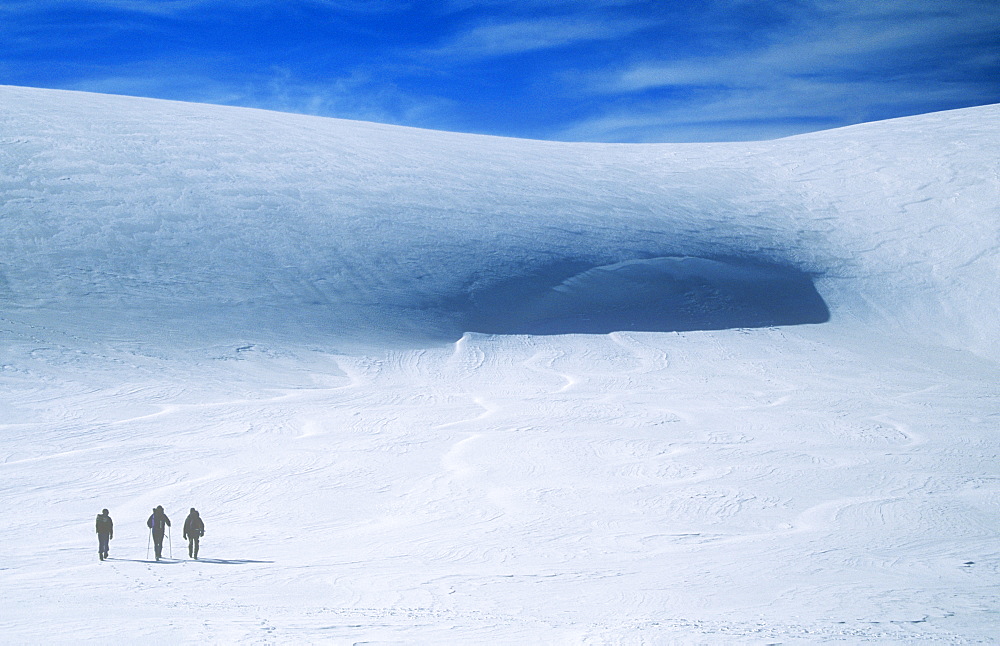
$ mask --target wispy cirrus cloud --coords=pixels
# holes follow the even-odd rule
[[[336,78],[310,82],[298,77],[292,69],[274,66],[258,81],[244,87],[239,99],[228,102],[231,104],[312,115],[336,115],[342,118],[420,127],[443,128],[444,115],[449,115],[458,107],[457,102],[445,98],[410,92],[386,78],[376,70],[356,69]]]
[[[628,102],[619,109],[601,111],[597,114],[577,121],[549,134],[549,138],[568,141],[647,142],[666,142],[731,141],[772,139],[871,120],[872,111],[885,110],[885,118],[925,112],[919,106],[975,104],[989,103],[993,96],[985,91],[978,94],[964,87],[947,84],[931,87],[922,82],[901,79],[888,84],[878,80],[834,82],[803,78],[789,80],[778,85],[730,89],[716,88],[689,91],[683,98]]]
[[[484,10],[491,11],[499,9],[516,9],[522,12],[526,10],[533,11],[540,9],[562,11],[574,11],[600,9],[628,8],[648,4],[648,0],[440,0],[441,10],[450,11]]]
[[[453,37],[438,48],[428,52],[434,55],[455,58],[491,58],[561,47],[581,43],[590,43],[620,39],[638,30],[650,27],[653,23],[647,20],[633,18],[613,20],[559,16],[477,24]]]
[[[683,140],[769,138],[820,128],[996,100],[1000,89],[1000,51],[995,34],[1000,33],[1000,4],[961,0],[943,6],[923,0],[873,3],[822,0],[801,5],[788,21],[749,47],[744,45],[702,56],[675,55],[644,60],[616,69],[593,71],[568,80],[582,94],[615,97],[615,108],[586,117],[552,135],[556,138],[612,140]]]
[[[443,129],[537,138],[615,141],[671,141],[768,138],[862,121],[1000,101],[1000,4],[992,0],[699,0],[690,3],[655,0],[443,0],[433,3],[397,0],[0,0],[0,83],[76,89],[258,107]]]
[[[294,2],[283,0],[240,0],[236,2],[229,0],[4,0],[0,5],[0,14],[30,10],[34,12],[43,11],[52,11],[71,7],[78,10],[88,8],[114,10],[123,12],[163,16],[182,15],[193,10],[215,7],[231,7],[236,6],[241,9],[259,8],[290,9],[295,5],[325,8],[330,10],[369,13],[379,13],[404,9],[413,3],[400,0],[298,0]]]
[[[95,70],[84,82],[65,84],[65,89],[104,93],[163,98],[213,104],[256,108],[279,111],[429,128],[447,129],[449,116],[461,111],[458,103],[449,99],[409,92],[371,70],[354,70],[338,77],[317,81],[302,78],[289,68],[274,66],[240,79],[223,80],[201,73],[192,66],[180,66],[167,71],[154,64],[140,64],[115,74],[110,70]]]
[[[923,61],[939,60],[952,49],[957,60],[970,53],[964,50],[973,43],[994,40],[1000,24],[1000,5],[981,16],[955,15],[940,11],[929,14],[923,11],[874,13],[868,12],[853,16],[839,15],[840,20],[822,22],[793,33],[776,34],[766,45],[755,51],[733,51],[718,56],[672,61],[647,61],[608,75],[594,83],[595,90],[613,92],[634,91],[667,86],[724,84],[738,86],[802,75],[818,76],[825,75],[871,74],[878,69],[918,66]],[[967,47],[955,48],[955,42],[965,43]]]
[[[210,3],[215,0],[53,0],[4,0],[0,5],[0,15],[5,14],[10,15],[27,11],[37,14],[43,12],[53,12],[71,8],[75,10],[88,9],[108,9],[131,13],[141,13],[153,15],[165,16],[181,12],[185,12]]]

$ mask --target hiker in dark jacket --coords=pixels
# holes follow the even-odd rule
[[[155,555],[157,562],[161,557],[163,540],[166,528],[171,525],[169,518],[165,514],[162,506],[157,506],[147,521],[147,525],[151,530],[155,551]]]
[[[184,528],[184,538],[188,540],[189,557],[198,560],[199,542],[200,537],[204,535],[204,524],[198,512],[195,508],[191,508],[188,516],[185,521]]]
[[[113,522],[109,514],[108,509],[103,509],[101,514],[96,517],[96,531],[98,535],[99,543],[99,556],[102,561],[108,558],[109,542],[113,537]]]

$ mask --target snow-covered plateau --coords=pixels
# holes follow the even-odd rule
[[[950,111],[755,143],[625,145],[543,142],[440,132],[254,110],[30,88],[0,87],[0,640],[4,643],[251,643],[548,644],[991,643],[1000,632],[1000,105]],[[174,521],[162,561],[151,556],[146,518],[160,504]],[[194,506],[207,524],[199,560],[188,559],[180,525]],[[108,562],[98,560],[94,518],[105,507],[116,523]]]

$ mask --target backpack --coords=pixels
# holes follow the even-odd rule
[[[158,514],[154,512],[147,522],[147,526],[151,528],[154,532],[161,533],[165,532],[167,523],[165,514]]]
[[[113,525],[110,517],[102,514],[97,516],[96,522],[97,528],[97,533],[103,533],[107,534],[111,533]]]
[[[188,525],[187,532],[196,536],[200,536],[204,534],[204,523],[199,515],[191,515],[188,519]]]

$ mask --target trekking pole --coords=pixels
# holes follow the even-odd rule
[[[152,528],[150,528],[148,537],[147,538],[147,545],[146,560],[150,559],[149,558],[149,554],[150,544],[152,533]]]
[[[170,529],[170,525],[167,526],[168,538],[169,550],[170,558],[173,559],[172,554],[172,541]]]

